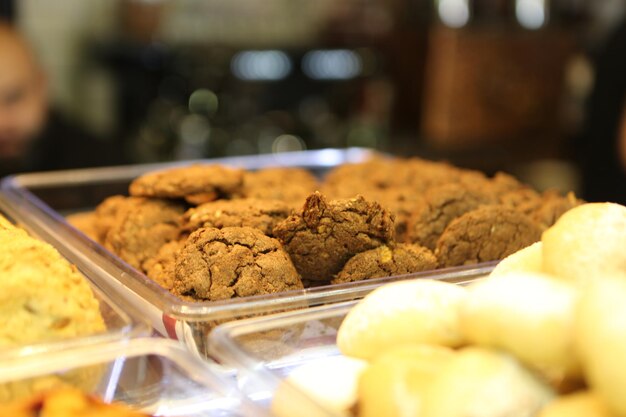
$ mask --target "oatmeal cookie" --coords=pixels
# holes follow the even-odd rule
[[[196,165],[174,168],[144,174],[133,181],[129,188],[130,195],[141,197],[154,197],[174,199],[184,199],[191,204],[199,204],[215,200],[224,196],[230,196],[240,191],[243,183],[243,170],[218,165]]]
[[[66,221],[71,225],[83,233],[91,239],[99,243],[100,239],[99,231],[96,225],[97,221],[97,216],[94,210],[93,211],[85,212],[71,214],[66,217]]]
[[[293,215],[277,225],[273,234],[282,242],[303,279],[315,281],[328,281],[343,268],[344,264],[355,254],[392,242],[394,233],[394,222],[393,215],[377,203],[367,201],[361,196],[350,199],[328,201],[321,193],[315,193],[308,197],[301,213]]]
[[[186,239],[179,240],[174,240],[167,243],[162,246],[154,257],[148,259],[144,264],[144,268],[147,276],[162,287],[171,291],[174,286],[174,270],[177,258],[185,244]]]
[[[487,195],[477,190],[458,184],[451,183],[428,189],[420,203],[416,205],[407,226],[406,240],[426,247],[432,250],[436,247],[437,241],[449,223],[456,218],[483,205],[492,204],[493,200]]]
[[[564,196],[554,191],[547,191],[542,194],[540,205],[532,212],[531,217],[544,228],[546,229],[554,225],[559,218],[567,211],[584,203],[571,192]]]
[[[258,171],[246,172],[244,176],[244,182],[241,194],[242,197],[269,200],[279,200],[289,204],[290,207],[298,208],[302,206],[306,197],[318,189],[319,184],[314,175],[305,169],[297,168],[266,168]]]
[[[539,225],[527,216],[515,209],[502,206],[486,206],[466,213],[451,222],[438,240],[435,253],[440,265],[445,267],[499,260],[541,239],[541,229]]]
[[[95,210],[94,227],[98,243],[103,244],[110,229],[116,222],[118,217],[126,207],[126,203],[130,201],[127,197],[120,195],[115,195],[105,199],[97,206]]]
[[[117,214],[115,222],[107,233],[104,244],[106,248],[119,256],[130,265],[143,271],[144,267],[143,263],[156,255],[160,248],[166,243],[178,238],[180,231],[180,218],[184,211],[184,207],[180,204],[171,201],[158,199],[150,199],[138,197],[129,197],[125,203],[125,207]]]
[[[304,288],[300,278],[289,257],[278,241],[265,235],[259,230],[247,227],[226,227],[222,229],[210,228],[201,228],[192,233],[187,240],[175,263],[175,278],[173,292],[178,295],[191,297],[197,300],[217,300],[273,293]]]
[[[291,211],[286,203],[278,200],[240,199],[233,200],[220,200],[203,204],[194,208],[189,209],[182,217],[182,230],[192,232],[202,227],[213,227],[217,228],[230,227],[250,227],[258,229],[268,236],[272,236],[273,228],[281,221],[288,217]]]
[[[105,331],[106,327],[100,311],[100,306],[86,278],[51,246],[28,235],[24,230],[17,228],[0,228],[0,322],[0,349],[45,341],[50,341],[88,335]]]
[[[409,244],[399,244],[394,247],[382,246],[356,255],[347,262],[339,274],[330,282],[334,284],[358,281],[368,279],[400,275],[435,269],[437,266],[437,260],[430,250],[422,246]]]

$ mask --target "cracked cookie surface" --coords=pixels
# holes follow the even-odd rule
[[[440,265],[445,267],[499,260],[541,239],[541,227],[529,217],[514,209],[501,206],[486,206],[466,213],[451,222],[438,240],[435,254],[439,261]]]
[[[176,261],[175,268],[174,294],[190,297],[199,301],[206,300],[217,300],[273,293],[304,288],[299,276],[279,241],[263,234],[260,230],[247,227],[227,227],[220,229],[206,227],[196,230],[188,238]]]
[[[339,272],[350,258],[358,253],[392,242],[394,234],[394,219],[389,211],[381,207],[378,203],[366,201],[363,197],[329,201],[319,193],[315,193],[307,198],[301,213],[293,215],[278,224],[274,230],[274,235],[281,241],[303,279],[314,281],[330,281],[335,274]]]
[[[422,246],[410,244],[399,244],[394,247],[383,246],[364,252],[357,254],[348,261],[340,272],[332,281],[333,284],[352,282],[361,280],[406,274],[435,269],[437,266],[437,260],[430,250]]]
[[[184,198],[188,202],[195,205],[215,200],[221,197],[233,195],[241,189],[243,182],[243,170],[217,165],[192,165],[185,167],[181,167],[147,173],[134,180],[129,187],[129,191],[132,196],[178,199]]]
[[[475,209],[482,205],[494,203],[490,197],[476,189],[473,190],[460,184],[447,184],[429,189],[420,203],[415,205],[414,211],[408,222],[406,240],[434,250],[440,236],[451,221],[467,212]]]
[[[213,227],[217,228],[230,227],[250,227],[258,229],[268,236],[272,236],[272,230],[278,223],[288,217],[291,211],[286,203],[276,200],[242,199],[222,200],[206,203],[190,209],[182,217],[182,229],[189,232],[196,230],[202,227]]]
[[[164,244],[178,238],[180,232],[179,221],[185,209],[182,205],[172,201],[157,199],[150,199],[138,197],[128,197],[124,203],[122,209],[116,214],[114,223],[108,230],[104,243],[105,247],[110,250],[132,266],[143,271],[144,267],[143,263],[154,256]]]

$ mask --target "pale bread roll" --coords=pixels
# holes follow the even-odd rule
[[[286,380],[280,384],[274,394],[271,407],[273,414],[277,417],[323,417],[329,414],[307,402],[313,400],[325,408],[334,412],[339,416],[350,417],[352,408],[357,400],[357,390],[358,378],[367,366],[366,362],[356,359],[341,356],[337,356],[309,362],[293,371]],[[302,396],[303,392],[308,398]]]
[[[532,272],[541,273],[543,268],[542,249],[543,243],[540,241],[520,250],[500,261],[493,271],[491,272],[490,276],[499,276],[504,275],[510,272]]]
[[[469,343],[481,346],[502,349],[514,355],[527,365],[541,372],[552,382],[558,385],[566,381],[578,379],[580,375],[580,365],[575,350],[575,310],[579,295],[576,287],[566,282],[553,279],[545,274],[522,272],[513,272],[501,276],[489,278],[470,285],[460,311],[462,330]]]
[[[433,381],[425,396],[423,412],[418,417],[532,417],[553,399],[554,394],[550,388],[524,367],[513,357],[503,353],[474,347],[461,349]]]
[[[606,405],[599,399],[597,395],[589,391],[584,391],[556,398],[555,400],[550,403],[539,413],[537,417],[612,417]]]
[[[543,271],[558,278],[584,285],[603,276],[626,272],[626,207],[612,203],[592,203],[579,206],[568,211],[558,220],[554,226],[544,232],[542,237],[543,247]]]
[[[391,348],[409,344],[430,344],[454,347],[460,346],[464,341],[459,326],[458,308],[465,295],[465,288],[453,284],[424,279],[392,283],[381,287],[369,294],[349,312],[338,331],[337,344],[342,353],[354,357],[369,360]]]

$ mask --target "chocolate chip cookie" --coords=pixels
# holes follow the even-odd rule
[[[182,217],[182,229],[186,231],[191,232],[201,227],[213,227],[217,228],[230,227],[250,227],[258,229],[268,236],[272,236],[273,228],[281,221],[288,217],[291,211],[286,203],[278,200],[240,199],[233,200],[220,200],[203,204],[194,208],[189,209]]]
[[[435,253],[440,265],[445,267],[499,260],[539,240],[541,236],[541,227],[529,217],[515,209],[503,206],[486,206],[466,213],[451,222],[438,240]]]
[[[339,272],[350,258],[358,253],[392,242],[394,233],[394,222],[393,215],[377,203],[367,201],[362,197],[329,201],[319,193],[315,193],[307,198],[301,213],[293,215],[277,225],[273,234],[281,241],[303,279],[314,281],[330,281],[335,274]]]
[[[132,196],[147,197],[155,197],[173,199],[184,199],[191,204],[196,205],[234,194],[240,191],[243,183],[243,171],[219,165],[193,165],[186,167],[182,167],[147,173],[134,180],[130,185],[129,191]]]
[[[376,278],[406,274],[435,269],[437,266],[437,260],[430,250],[422,246],[409,244],[399,244],[394,247],[387,246],[383,246],[364,252],[357,254],[348,261],[343,268],[332,281],[333,284],[344,283]]]
[[[192,233],[187,240],[175,263],[175,278],[173,292],[178,295],[190,297],[197,300],[217,300],[273,293],[303,288],[301,280],[287,254],[282,248],[280,242],[263,234],[260,230],[247,227],[226,227],[222,229],[210,228],[201,228]]]

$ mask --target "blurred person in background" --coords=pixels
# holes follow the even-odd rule
[[[626,20],[622,22],[605,44],[595,60],[595,84],[588,103],[586,128],[578,148],[579,158],[583,176],[583,198],[589,201],[609,201],[626,204]]]
[[[79,128],[70,124],[50,107],[46,75],[37,60],[29,44],[13,26],[0,20],[0,177],[18,172],[51,170],[113,164],[122,162],[116,155],[121,154]]]

